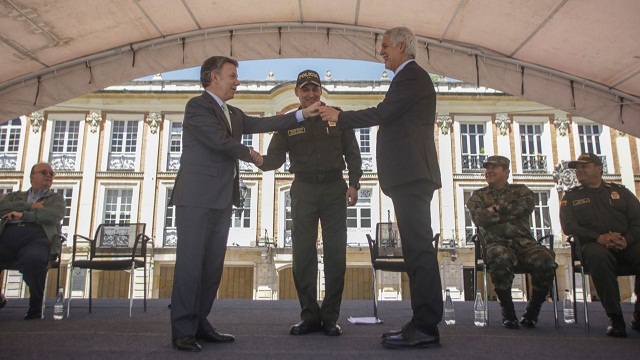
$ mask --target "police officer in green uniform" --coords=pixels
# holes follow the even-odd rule
[[[640,237],[640,203],[633,193],[621,185],[602,181],[602,163],[599,157],[591,153],[583,153],[574,161],[569,162],[569,167],[576,169],[576,176],[581,185],[573,188],[566,193],[561,201],[560,214],[561,225],[565,234],[578,236],[585,265],[589,268],[594,285],[610,321],[605,334],[614,337],[625,337],[627,334],[620,304],[620,293],[615,270],[617,265],[629,264],[635,272],[635,287],[636,301],[631,328],[640,332]]]
[[[511,291],[515,267],[523,269],[531,275],[533,291],[525,312],[520,321],[523,326],[535,327],[541,307],[552,286],[556,265],[554,252],[537,242],[532,235],[530,224],[530,217],[535,208],[535,194],[523,184],[509,184],[510,162],[508,158],[498,155],[488,157],[484,164],[487,186],[473,192],[466,205],[473,221],[477,226],[486,251],[486,259],[493,284],[502,308],[502,326],[511,329],[518,329],[519,325],[512,298]]]
[[[262,171],[278,169],[285,162],[288,151],[290,163],[289,171],[295,175],[290,191],[291,198],[293,265],[293,276],[301,307],[301,321],[290,328],[290,335],[300,335],[323,330],[326,335],[333,336],[341,335],[342,331],[337,323],[341,303],[346,267],[347,218],[346,207],[355,205],[358,199],[359,181],[362,175],[360,151],[353,129],[340,129],[335,123],[324,121],[318,116],[305,119],[298,128],[275,133],[264,156],[258,166]],[[301,108],[305,108],[321,100],[322,89],[318,73],[311,70],[305,70],[298,75],[295,92],[300,101]],[[325,282],[325,296],[320,307],[317,300],[317,241],[319,220],[322,228]],[[343,177],[346,162],[348,170],[348,186]]]

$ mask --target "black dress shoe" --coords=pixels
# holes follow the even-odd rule
[[[24,319],[25,320],[41,319],[42,317],[42,315],[41,308],[29,308],[28,312],[25,314]]]
[[[519,329],[519,323],[517,319],[511,319],[503,318],[502,321],[502,326],[508,329]]]
[[[176,338],[172,340],[173,347],[180,351],[195,352],[201,352],[201,347],[197,340],[192,336],[187,336],[185,337]]]
[[[405,326],[402,333],[395,335],[391,335],[383,338],[382,345],[388,348],[394,349],[407,348],[421,348],[439,345],[439,334],[436,327],[435,333],[429,334],[418,329],[411,324],[410,326]]]
[[[631,322],[631,327],[633,330],[640,331],[640,313],[634,313],[634,316]]]
[[[5,296],[3,295],[5,294],[0,294],[0,309],[4,308],[6,306],[7,302],[7,300]]]
[[[338,336],[342,335],[342,331],[340,326],[335,323],[337,322],[324,322],[323,324],[323,328],[325,335],[330,336]]]
[[[221,333],[214,329],[210,331],[205,331],[197,332],[195,338],[198,340],[202,340],[208,342],[233,342],[235,339],[234,335]]]
[[[504,306],[502,309],[502,326],[509,329],[519,329],[519,323],[512,303],[511,306]]]
[[[520,324],[524,326],[529,328],[533,328],[535,327],[537,323],[537,319],[533,319],[528,317],[525,315],[521,318],[520,323]]]
[[[312,332],[318,332],[323,330],[321,323],[317,322],[309,322],[304,320],[290,327],[290,335],[304,335],[308,334]]]
[[[403,325],[402,329],[398,330],[394,330],[386,332],[384,332],[381,336],[382,339],[392,336],[398,335],[402,333],[406,327],[412,326],[410,322],[409,322],[404,325]]]
[[[620,317],[611,317],[609,324],[606,329],[606,335],[612,337],[627,337],[624,320],[621,315]]]

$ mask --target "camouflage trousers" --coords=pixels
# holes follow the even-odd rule
[[[496,243],[490,243],[485,245],[486,255],[486,260],[489,268],[488,272],[496,289],[506,290],[511,289],[515,273],[529,273],[531,277],[532,288],[534,292],[542,292],[547,293],[551,288],[557,264],[555,261],[555,253],[546,247],[533,240],[527,239],[519,239]]]

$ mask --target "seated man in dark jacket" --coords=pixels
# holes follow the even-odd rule
[[[566,193],[561,201],[560,212],[561,225],[565,234],[577,236],[580,242],[583,259],[589,271],[602,305],[611,320],[605,334],[614,337],[626,337],[625,324],[620,303],[620,292],[617,281],[616,267],[621,264],[630,265],[635,273],[635,291],[636,297],[635,310],[631,324],[631,328],[640,332],[640,203],[635,195],[622,185],[604,182],[602,178],[602,162],[596,154],[582,153],[576,161],[569,162],[569,167],[576,169],[576,176],[581,185],[573,188]]]
[[[0,215],[2,219],[0,226],[0,262],[16,262],[25,282],[29,286],[30,294],[29,310],[23,319],[27,320],[41,318],[43,296],[51,249],[59,250],[60,246],[50,246],[50,242],[55,238],[58,242],[59,225],[66,212],[66,204],[63,196],[50,190],[55,174],[48,163],[38,163],[32,167],[30,176],[31,188],[26,191],[6,194],[0,201]]]

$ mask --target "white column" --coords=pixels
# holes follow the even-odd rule
[[[633,193],[636,194],[635,187],[634,176],[632,166],[631,167],[632,162],[629,135],[618,135],[616,138],[616,143],[618,158],[620,164],[627,164],[625,165],[621,165],[619,171],[620,171],[622,184]]]
[[[262,173],[262,180],[261,184],[262,188],[260,192],[261,200],[261,209],[258,236],[263,236],[264,232],[264,229],[266,229],[270,237],[275,238],[274,217],[276,212],[275,203],[275,197],[278,192],[275,186],[275,170],[273,171],[267,171]],[[266,154],[268,146],[272,138],[272,134],[268,133],[263,135],[263,139],[258,150],[262,154]],[[284,219],[284,214],[279,215]],[[280,246],[285,245],[279,243]]]
[[[156,178],[158,167],[158,162],[160,138],[157,129],[155,134],[151,132],[151,127],[147,127],[146,138],[146,147],[142,150],[144,153],[144,162],[142,192],[140,207],[140,217],[139,222],[146,223],[147,227],[146,231],[148,235],[152,234],[152,224],[154,224],[154,210],[156,207],[156,195],[157,189]]]
[[[440,237],[448,238],[452,235],[455,229],[455,204],[453,199],[455,199],[453,179],[453,173],[455,165],[451,150],[451,132],[447,131],[444,135],[441,130],[437,129],[439,132],[439,140],[438,145],[439,161],[441,176],[442,187],[440,191],[441,208],[439,229],[434,226],[438,223],[431,223],[434,228],[434,232],[442,232]],[[432,213],[438,214],[438,209],[434,207],[434,202],[432,202]]]
[[[100,161],[98,157],[98,148],[100,137],[100,128],[99,124],[102,120],[100,115],[100,111],[92,111],[89,113],[96,114],[101,118],[96,127],[85,125],[85,133],[84,150],[82,153],[83,159],[82,161],[83,165],[82,170],[83,174],[80,187],[81,188],[79,205],[77,219],[77,233],[87,236],[91,236],[90,232],[91,228],[92,215],[99,209],[93,209],[95,188],[95,177]]]

